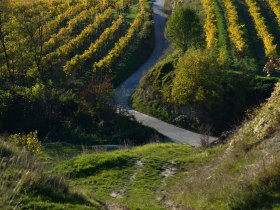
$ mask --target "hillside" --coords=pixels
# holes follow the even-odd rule
[[[162,209],[174,207],[181,209],[191,208],[198,209],[233,209],[278,208],[280,203],[279,192],[279,153],[280,93],[279,83],[271,98],[250,116],[229,140],[229,144],[212,148],[196,148],[175,144],[154,144],[132,149],[93,155],[89,154],[80,156],[62,164],[59,169],[73,177],[73,186],[80,188],[93,190],[87,195],[95,195],[113,203],[117,203],[132,209]]]
[[[280,144],[280,57],[280,4],[278,0],[158,0],[154,2],[147,0],[66,0],[19,0],[0,0],[0,209],[48,209],[148,210],[171,209],[177,210],[200,209],[280,209],[280,160],[279,156]]]
[[[58,0],[50,1],[25,1],[1,0],[0,39],[1,43],[0,60],[0,133],[27,133],[37,130],[41,139],[47,138],[54,141],[65,140],[71,142],[94,144],[110,143],[119,144],[130,142],[134,144],[142,144],[143,137],[149,140],[155,132],[114,112],[111,99],[115,87],[126,78],[150,56],[154,44],[153,27],[151,12],[151,1],[125,1],[121,0],[89,1],[78,0],[62,1]],[[143,136],[138,138],[132,134],[138,131],[142,131]]]
[[[168,54],[143,77],[132,97],[131,104],[137,110],[159,118],[182,127],[201,133],[201,130],[210,130],[211,135],[220,135],[223,131],[233,129],[241,123],[244,118],[246,111],[258,105],[270,96],[275,84],[279,79],[279,71],[266,72],[264,68],[267,62],[279,56],[279,27],[278,15],[279,6],[278,1],[235,1],[217,0],[213,1],[205,0],[195,2],[186,0],[182,2],[176,1],[167,2],[167,5],[177,5],[178,9],[170,16],[165,32],[165,36],[172,45],[174,50]],[[192,25],[192,30],[184,29],[184,25]],[[188,22],[187,16],[194,18]]]
[[[279,113],[279,99],[280,88],[278,84],[270,99],[252,114],[248,120],[241,126],[231,138],[229,144],[227,144],[224,151],[220,157],[210,163],[191,173],[180,184],[175,187],[173,192],[182,192],[173,197],[176,201],[184,206],[191,206],[198,209],[210,208],[219,209],[278,209],[280,200],[279,195],[279,137]]]
[[[38,180],[46,173],[49,181],[53,175],[65,181],[68,190],[64,191],[59,190],[54,194],[50,194],[51,190],[55,190],[56,185],[51,185],[46,194],[44,188],[36,182],[31,182],[23,176],[13,176],[13,181],[23,179],[24,191],[19,190],[17,196],[13,198],[15,202],[22,198],[21,205],[39,209],[61,209],[62,207],[71,209],[95,209],[94,205],[99,205],[98,210],[106,206],[110,209],[166,209],[170,208],[181,209],[191,208],[198,209],[249,209],[262,208],[269,209],[279,207],[279,160],[278,155],[280,115],[279,108],[280,103],[279,99],[280,89],[278,85],[271,98],[250,116],[229,140],[228,144],[222,146],[206,148],[195,148],[178,144],[152,144],[130,149],[123,149],[111,152],[98,149],[84,148],[67,144],[46,144],[37,159],[36,163],[44,164],[44,173],[37,169],[37,164],[32,166],[31,174],[35,173]],[[5,164],[5,158],[12,158],[11,154],[20,155],[23,159],[17,164],[22,166],[22,161],[26,164],[25,153],[19,153],[15,146],[8,142],[1,142],[1,163]],[[1,172],[1,177],[5,177],[15,164]],[[2,193],[7,196],[10,191],[5,191],[2,186]],[[72,196],[79,196],[79,201]],[[30,183],[32,187],[26,188]]]

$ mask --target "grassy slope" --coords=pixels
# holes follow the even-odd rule
[[[97,198],[104,201],[108,204],[109,203],[119,204],[134,209],[164,209],[164,204],[165,194],[172,184],[194,167],[196,167],[214,157],[221,151],[221,146],[214,149],[193,148],[188,146],[175,144],[151,144],[145,146],[97,154],[83,154],[69,161],[64,162],[56,169],[60,172],[65,173],[71,176],[71,186],[88,199]],[[166,177],[162,174],[165,172],[168,173],[168,169],[175,171],[175,176]],[[112,198],[112,193],[116,193],[116,198]]]
[[[218,0],[213,2],[215,12],[216,16],[218,31],[218,39],[219,47],[223,49],[225,49],[224,50],[226,54],[225,56],[229,59],[231,59],[233,53],[230,45],[230,41],[227,29],[228,25],[227,27],[226,19],[222,6],[222,2]]]
[[[166,197],[171,186],[183,177],[190,170],[204,164],[222,152],[223,147],[218,147],[210,149],[200,148],[195,148],[188,146],[176,144],[150,144],[143,146],[130,149],[125,149],[109,152],[62,143],[50,143],[44,145],[45,149],[41,154],[35,156],[23,151],[12,144],[6,142],[0,141],[0,163],[2,164],[6,156],[11,154],[10,159],[17,159],[21,160],[9,167],[8,165],[1,165],[0,177],[4,182],[4,188],[0,186],[0,208],[4,206],[8,208],[18,204],[25,209],[102,209],[109,206],[125,206],[131,209],[165,209]],[[12,190],[16,188],[16,183],[23,183],[15,195]],[[8,174],[10,182],[4,179]],[[11,206],[6,205],[12,200]],[[116,197],[112,197],[112,193],[115,193]]]
[[[132,97],[132,105],[135,109],[175,124],[192,130],[197,131],[200,125],[195,119],[188,119],[184,118],[185,113],[188,113],[188,107],[181,107],[173,103],[171,97],[171,88],[173,84],[173,80],[177,70],[176,67],[179,55],[176,52],[167,56],[158,63],[144,75]],[[230,85],[224,87],[230,90],[229,94],[224,97],[224,106],[234,111],[229,112],[225,111],[226,116],[223,124],[224,128],[219,129],[230,129],[234,123],[238,123],[244,115],[245,109],[252,107],[269,97],[274,86],[278,79],[273,77],[263,77],[259,76],[247,78],[246,83],[242,82],[246,77],[241,71],[229,70],[227,78],[231,81]]]
[[[170,106],[168,104],[168,98],[171,93],[170,86],[173,80],[175,72],[174,69],[178,59],[178,55],[174,54],[173,55],[169,55],[164,59],[159,62],[150,70],[145,74],[132,97],[132,106],[138,110],[142,112],[147,113],[160,118],[167,121],[172,121],[172,118],[169,113]]]
[[[83,153],[81,148],[75,148],[69,145],[61,145],[62,149],[57,151],[57,146],[51,144],[47,148],[47,154],[52,157],[60,155],[62,161],[50,160],[58,165],[54,171],[70,176],[70,190],[82,195],[87,200],[95,199],[104,201],[125,206],[135,209],[164,209],[168,203],[167,197],[172,199],[176,203],[183,208],[190,207],[199,209],[204,208],[222,209],[227,208],[240,208],[247,209],[259,207],[269,208],[278,207],[280,200],[279,192],[280,180],[279,159],[280,141],[279,133],[280,121],[280,83],[269,100],[269,101],[256,110],[251,116],[232,137],[229,145],[212,148],[193,148],[188,146],[175,144],[151,144],[139,147],[108,152],[97,153],[89,150]],[[163,174],[175,172],[174,176],[167,177]]]
[[[0,178],[1,182],[0,191],[0,209],[15,209],[15,207],[22,209],[103,209],[102,205],[94,199],[86,200],[83,196],[74,191],[70,190],[65,177],[57,174],[50,174],[46,172],[50,169],[50,166],[45,165],[40,159],[27,151],[19,148],[15,145],[13,143],[4,141],[4,138],[0,138]]]
[[[173,192],[182,192],[173,196],[173,199],[183,206],[188,207],[201,209],[205,208],[218,209],[229,209],[233,208],[237,209],[276,208],[280,208],[280,198],[279,194],[280,178],[280,172],[279,168],[280,160],[279,155],[280,143],[280,85],[279,83],[271,98],[261,108],[257,109],[248,121],[244,123],[231,139],[224,153],[214,161],[201,167],[199,170],[190,172],[177,186],[173,188]]]
[[[280,208],[279,188],[280,184],[280,160],[279,156],[280,144],[280,83],[269,100],[269,101],[256,110],[251,116],[232,137],[229,144],[212,148],[194,148],[189,146],[176,144],[149,144],[144,146],[107,152],[60,143],[46,145],[41,158],[48,164],[42,164],[42,160],[32,161],[33,166],[27,164],[24,157],[20,163],[23,167],[16,166],[23,175],[27,168],[31,171],[32,177],[38,177],[31,183],[29,178],[24,181],[25,190],[19,191],[22,202],[26,208],[51,209],[101,209],[106,206],[128,207],[132,209],[164,209],[176,205],[182,208],[207,209],[215,209],[238,208],[245,209],[266,208]],[[15,147],[7,146],[0,141],[1,160],[12,153],[12,157],[21,153]],[[43,174],[38,165],[45,165]],[[9,192],[2,189],[2,197],[0,205],[3,204],[3,192]],[[17,180],[17,176],[10,176],[13,181]],[[54,180],[65,180],[60,183]],[[4,175],[2,169],[0,175]]]

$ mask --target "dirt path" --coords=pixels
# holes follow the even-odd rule
[[[195,133],[175,126],[167,123],[155,118],[144,114],[130,108],[129,105],[129,99],[132,94],[135,90],[140,80],[145,72],[155,65],[158,60],[163,56],[168,47],[168,44],[164,37],[164,30],[167,16],[164,12],[164,4],[165,0],[156,0],[153,5],[154,20],[155,32],[155,38],[156,42],[154,51],[148,61],[142,66],[122,84],[117,89],[114,96],[116,102],[119,108],[124,110],[135,117],[136,120],[141,123],[156,130],[160,133],[167,137],[172,141],[179,143],[188,144],[193,146],[197,146],[201,145],[201,134]],[[216,138],[212,137],[208,137],[210,142],[214,141]]]

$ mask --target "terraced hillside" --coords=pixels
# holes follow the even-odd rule
[[[205,26],[204,24],[206,38],[207,42],[207,46],[216,45],[219,47],[226,49],[228,54],[234,57],[240,57],[249,56],[259,61],[258,64],[262,65],[266,62],[268,58],[276,57],[279,53],[279,37],[280,33],[279,26],[279,13],[280,5],[278,0],[264,0],[266,1],[252,0],[241,1],[233,0],[216,0],[212,1],[208,0],[203,0],[202,3],[205,15]]]
[[[280,47],[279,2],[270,0],[207,0],[193,1],[189,0],[181,1],[167,1],[167,8],[177,5],[167,23],[165,34],[174,48],[173,52],[167,55],[144,76],[132,97],[132,107],[139,111],[159,118],[170,123],[198,132],[205,129],[213,135],[219,136],[224,130],[232,129],[242,121],[246,111],[262,102],[269,97],[275,84],[279,79],[279,71],[275,70],[270,72],[263,71],[266,63],[279,57]],[[192,10],[195,15],[199,21],[193,21],[196,23],[189,23],[190,28],[180,24],[184,23],[182,14],[186,12],[186,20],[188,10]],[[179,40],[183,43],[188,43],[188,49],[179,48],[175,42]],[[169,32],[176,29],[176,25],[181,25],[171,37]],[[193,34],[192,28],[200,29],[201,33]],[[192,38],[197,41],[191,42]],[[194,37],[191,37],[192,32]]]
[[[71,138],[76,142],[82,135],[84,140],[93,138],[103,141],[108,132],[107,128],[118,127],[121,123],[111,122],[119,117],[108,106],[108,101],[111,97],[114,87],[124,80],[146,60],[153,50],[154,42],[151,2],[144,0],[137,1],[125,0],[83,1],[85,0],[24,1],[1,0],[0,7],[0,107],[0,130],[7,133],[38,131],[40,135],[46,136],[50,134],[55,138]],[[104,128],[102,137],[96,134],[96,130],[100,131],[100,127]]]
[[[28,4],[18,3],[10,3],[11,13],[6,10],[1,21],[1,41],[3,49],[1,52],[1,70],[3,77],[13,78],[14,87],[18,85],[17,76],[26,74],[30,77],[38,77],[35,79],[48,80],[52,75],[46,76],[45,74],[62,74],[66,77],[71,76],[75,78],[79,78],[87,73],[95,71],[112,71],[112,67],[128,47],[136,38],[136,34],[143,29],[146,17],[148,13],[146,9],[148,6],[145,1],[134,2],[126,0],[108,0],[103,1],[54,1],[50,2],[46,1],[42,1]]]

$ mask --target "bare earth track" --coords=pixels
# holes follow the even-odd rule
[[[159,59],[164,55],[168,47],[168,44],[164,37],[164,30],[167,16],[164,11],[164,6],[165,0],[156,0],[153,5],[154,20],[155,34],[155,48],[151,56],[147,62],[142,66],[122,84],[118,87],[115,93],[114,98],[117,104],[118,108],[125,111],[131,115],[139,122],[149,127],[153,128],[168,138],[172,141],[178,143],[188,144],[194,146],[201,146],[201,141],[202,135],[197,133],[192,132],[175,126],[162,121],[158,119],[139,112],[130,108],[129,103],[129,99],[132,94],[135,90],[140,80],[145,72],[154,66]],[[213,137],[209,137],[209,143],[217,139]]]

